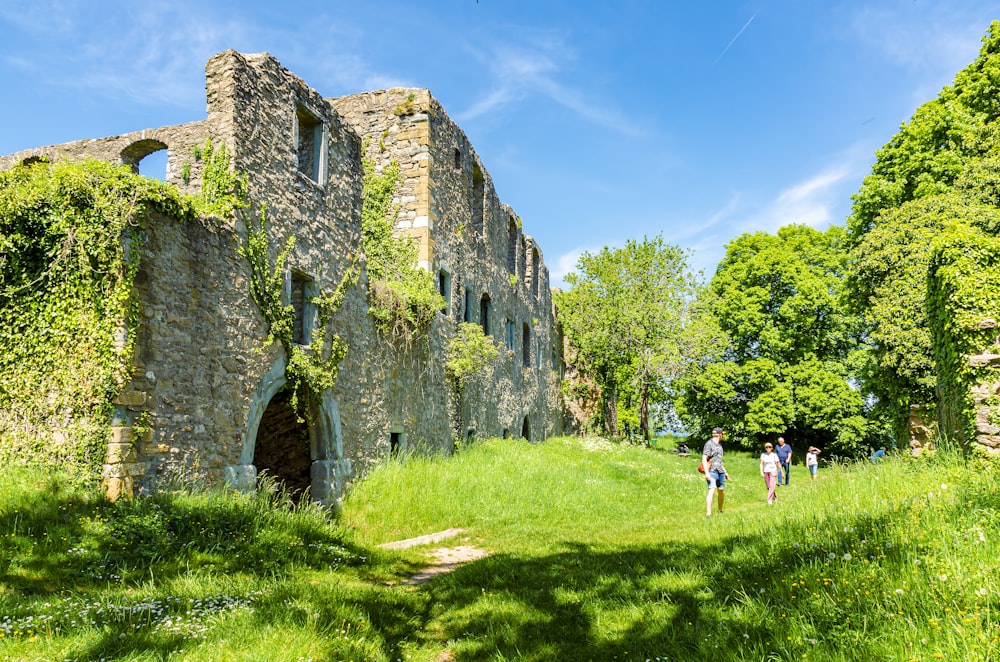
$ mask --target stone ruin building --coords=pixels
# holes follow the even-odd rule
[[[360,260],[361,272],[331,323],[349,347],[337,380],[303,421],[287,402],[285,351],[279,342],[262,348],[268,327],[249,291],[250,266],[237,250],[247,236],[247,220],[238,215],[184,223],[156,214],[146,226],[134,294],[139,300],[132,383],[119,394],[103,472],[105,487],[112,496],[153,489],[170,464],[195,465],[209,480],[251,490],[263,471],[322,503],[336,504],[350,480],[381,460],[400,452],[451,452],[455,419],[466,437],[524,437],[535,442],[562,431],[562,409],[559,385],[562,357],[546,267],[539,246],[525,233],[515,212],[499,200],[490,177],[467,138],[427,89],[395,89],[327,99],[268,55],[224,51],[206,64],[207,118],[197,122],[29,150],[0,158],[0,170],[36,158],[76,160],[91,157],[134,166],[151,153],[167,150],[166,181],[187,194],[201,190],[201,165],[191,154],[208,139],[229,149],[234,169],[247,174],[252,207],[267,206],[269,244],[280,248],[291,235],[297,240],[287,262],[285,297],[295,307],[297,340],[306,337],[316,317],[308,293],[334,290],[353,260]],[[394,197],[399,213],[396,229],[418,241],[420,265],[433,274],[448,305],[432,321],[425,338],[411,346],[390,343],[377,331],[370,313],[361,241],[362,156],[383,167],[395,160],[403,177]],[[494,369],[474,378],[459,400],[447,386],[444,362],[448,342],[461,321],[476,323],[503,348]]]

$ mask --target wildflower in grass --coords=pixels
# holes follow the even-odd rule
[[[896,590],[895,588],[895,593],[898,595],[902,595],[906,592],[901,588],[897,588]]]
[[[947,575],[945,574],[940,574],[938,578],[939,578],[940,581],[947,581]]]
[[[843,560],[845,561],[849,561],[852,560],[852,555],[849,553],[845,553],[843,556]]]
[[[984,596],[988,595],[988,591],[985,587],[981,587],[978,591],[979,596]]]

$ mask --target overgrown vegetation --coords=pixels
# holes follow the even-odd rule
[[[483,374],[493,367],[499,355],[500,348],[491,336],[487,336],[479,324],[462,322],[449,342],[448,351],[445,362],[445,368],[455,399],[455,412],[452,427],[452,433],[455,440],[461,439],[462,419],[462,400],[468,380],[477,375]]]
[[[717,660],[991,659],[1000,644],[997,602],[1000,591],[1000,490],[992,467],[968,468],[953,454],[921,462],[893,455],[883,463],[823,466],[815,483],[798,464],[774,507],[767,506],[756,457],[729,453],[726,513],[707,522],[703,517],[704,481],[694,470],[698,459],[593,439],[552,439],[542,444],[491,439],[450,457],[410,457],[381,465],[354,487],[336,524],[323,511],[299,505],[266,488],[257,495],[172,492],[147,500],[107,502],[101,495],[32,469],[0,471],[0,657],[19,660],[152,659],[296,660],[304,658],[428,662],[448,656],[456,660]],[[475,545],[492,555],[413,588],[397,584],[418,569],[429,548],[389,553],[374,544],[464,526],[464,534],[436,545]]]
[[[329,328],[330,319],[343,303],[348,288],[356,282],[358,271],[353,263],[332,293],[319,292],[308,296],[316,311],[316,323],[311,329],[310,342],[304,345],[294,342],[294,335],[296,311],[291,303],[286,301],[284,286],[287,273],[287,260],[295,244],[295,236],[290,236],[271,264],[269,253],[270,242],[266,225],[266,207],[260,211],[259,226],[249,228],[246,242],[238,249],[251,265],[250,291],[268,324],[268,338],[262,343],[265,347],[276,341],[281,343],[287,356],[286,378],[292,393],[291,405],[298,411],[309,412],[308,404],[319,402],[323,392],[333,387],[339,373],[339,364],[348,352],[348,344]]]
[[[141,245],[141,226],[154,211],[188,222],[196,215],[196,204],[166,184],[134,175],[129,168],[92,160],[77,164],[35,162],[0,173],[0,467],[24,463],[44,463],[66,467],[85,480],[98,478],[108,437],[112,404],[117,392],[130,380],[135,302],[130,296]]]
[[[380,330],[387,335],[400,340],[407,341],[425,331],[436,313],[444,307],[445,301],[436,289],[433,276],[417,264],[417,246],[411,238],[394,235],[395,222],[398,212],[391,200],[399,183],[399,165],[394,162],[379,173],[370,159],[363,159],[364,172],[362,218],[363,246],[367,259],[370,305],[369,310]]]
[[[848,234],[852,252],[848,283],[853,307],[863,318],[869,345],[863,372],[864,383],[895,422],[897,437],[905,435],[910,406],[939,407],[946,413],[942,423],[948,435],[967,442],[973,413],[968,392],[986,370],[969,371],[956,352],[977,353],[992,344],[979,323],[1000,318],[1000,307],[990,291],[993,276],[981,268],[991,266],[992,241],[1000,230],[1000,123],[1000,98],[996,93],[1000,69],[1000,23],[994,22],[987,31],[979,57],[955,76],[954,83],[924,105],[877,154],[877,160],[855,199],[852,216],[848,219]],[[977,261],[980,269],[968,268]],[[956,313],[962,322],[949,318]]]

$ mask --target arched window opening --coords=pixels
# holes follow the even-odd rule
[[[484,233],[484,201],[485,185],[483,173],[477,164],[473,164],[473,180],[471,210],[472,220],[472,230],[476,233]]]
[[[521,432],[521,437],[529,441],[531,440],[530,430],[530,426],[529,417],[526,415],[524,416]]]
[[[160,141],[152,139],[143,139],[130,144],[120,154],[122,164],[129,166],[136,174],[163,181],[167,181],[168,159],[167,145]]]
[[[309,430],[307,425],[292,407],[290,390],[286,389],[276,394],[265,409],[258,428],[254,449],[253,463],[259,475],[270,476],[289,492],[296,501],[309,499],[311,478],[310,472],[312,463]]]
[[[508,224],[507,257],[507,269],[510,274],[516,275],[517,261],[518,230],[515,218],[510,216]]]

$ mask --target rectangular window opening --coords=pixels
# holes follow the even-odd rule
[[[300,345],[309,344],[310,340],[312,305],[309,299],[312,292],[312,280],[302,273],[292,272],[290,282],[290,304],[293,308],[294,316],[292,338],[293,342]]]
[[[447,314],[450,309],[451,303],[451,277],[447,270],[441,268],[438,273],[438,293],[444,298],[445,302],[441,312]]]
[[[324,130],[323,122],[310,110],[301,104],[296,107],[296,141],[297,163],[300,172],[315,182],[322,183],[323,165],[322,151]]]
[[[531,367],[531,334],[529,324],[524,324],[522,331],[522,365],[525,367]]]

